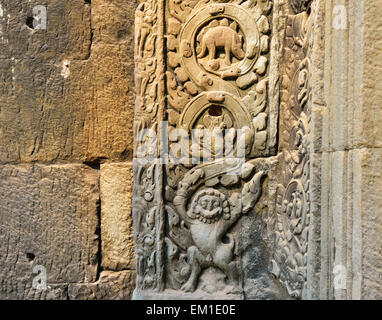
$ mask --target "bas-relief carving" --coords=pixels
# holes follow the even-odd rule
[[[242,177],[230,177],[219,170],[222,163],[215,163],[199,167],[188,172],[180,183],[176,195],[171,204],[166,208],[169,215],[169,232],[166,242],[168,247],[169,269],[169,276],[174,288],[186,291],[195,291],[200,274],[204,269],[212,267],[222,271],[227,278],[228,284],[237,285],[239,278],[238,262],[234,260],[235,239],[228,231],[237,221],[241,216],[253,208],[261,193],[261,178],[265,175],[263,171],[257,172],[249,182],[244,183],[242,188],[238,188],[233,192],[227,186],[226,180],[241,184]],[[212,187],[206,186],[212,177],[217,180]]]
[[[158,124],[156,119],[158,111],[158,82],[157,75],[158,59],[156,50],[158,38],[157,33],[158,8],[157,1],[142,1],[137,8],[135,21],[136,29],[135,40],[136,98],[134,127],[135,141],[135,156],[139,151],[141,142],[150,137],[141,137],[145,129],[152,129],[156,131]],[[144,289],[155,289],[159,287],[161,281],[158,277],[157,255],[159,254],[156,245],[158,231],[157,220],[159,198],[156,190],[158,178],[161,174],[161,168],[155,163],[150,163],[143,165],[134,163],[133,169],[134,173],[134,187],[133,208],[134,230],[136,249],[137,287]],[[148,154],[140,155],[149,157],[155,155],[155,150],[147,150]]]
[[[182,128],[190,140],[195,131],[210,132],[215,139],[237,143],[244,142],[246,159],[270,157],[269,128],[268,83],[271,33],[272,1],[217,1],[169,0],[164,2],[163,12],[158,12],[158,1],[142,1],[137,10],[136,32],[136,67],[137,95],[135,136],[139,137],[141,128],[159,130],[160,94],[157,81],[164,81],[166,86],[164,116],[168,121],[169,147],[178,142],[171,134]],[[191,157],[208,155],[207,162],[196,164],[190,161],[183,164],[171,163],[162,166],[156,163],[135,166],[134,215],[137,255],[137,290],[171,290],[182,292],[203,292],[242,296],[242,273],[237,245],[238,221],[245,215],[252,211],[262,193],[264,179],[267,175],[267,165],[256,166],[249,161],[243,165],[221,157],[234,154],[236,150],[228,148],[225,142],[219,150],[212,143],[204,139],[196,147],[189,145]],[[309,160],[307,155],[310,114],[309,107],[309,27],[311,19],[307,9],[310,2],[290,1],[291,8],[300,11],[288,19],[293,35],[285,40],[285,56],[295,67],[283,70],[286,75],[282,83],[281,108],[289,114],[282,119],[284,132],[280,132],[280,146],[288,146],[282,154],[286,160],[277,191],[277,205],[273,220],[266,222],[274,225],[275,244],[271,271],[287,289],[291,296],[299,298],[306,278],[307,227],[309,223]],[[165,61],[159,61],[161,55],[156,49],[162,40],[165,45]],[[157,68],[161,63],[166,65],[165,80],[158,75]],[[163,39],[159,37],[161,29],[166,32]],[[160,16],[165,18],[162,26],[158,21]],[[139,150],[139,142],[134,149]],[[268,162],[266,158],[258,161]]]
[[[248,128],[250,156],[267,155],[269,147],[267,143],[268,136],[267,77],[268,70],[270,25],[268,16],[271,11],[272,5],[271,1],[221,1],[217,2],[207,1],[173,1],[168,1],[166,18],[168,35],[166,36],[168,53],[167,89],[169,106],[167,111],[170,128],[184,128],[188,130],[196,128],[205,128],[206,124],[199,118],[212,109],[219,110],[217,115],[210,116],[209,122],[219,121],[218,117],[222,112],[224,120],[224,128]]]
[[[313,1],[296,1],[291,0],[290,4],[295,14],[288,15],[286,33],[284,41],[284,58],[282,62],[283,68],[282,72],[283,76],[281,99],[280,147],[283,152],[280,156],[281,170],[280,183],[277,187],[276,196],[276,214],[266,222],[274,227],[270,230],[274,237],[274,254],[271,267],[272,272],[286,288],[290,296],[294,298],[301,298],[306,285],[307,275],[308,234],[310,219],[309,174],[310,170],[309,149],[310,138],[309,134],[311,111],[310,76],[311,34],[313,25],[311,7],[315,5]]]
[[[158,1],[142,1],[137,9],[135,47],[137,100],[135,121],[136,155],[140,153],[140,142],[151,137],[142,137],[142,129],[152,129],[158,133],[159,100],[158,83],[159,78],[157,72],[160,56],[157,50],[158,42],[166,40],[166,61],[168,68],[166,73],[167,97],[166,113],[169,124],[170,142],[173,129],[185,129],[191,138],[191,130],[223,131],[221,138],[235,143],[241,140],[245,143],[245,153],[248,158],[268,155],[268,115],[267,94],[270,29],[269,17],[272,6],[271,1],[169,1],[165,3],[166,12],[158,12]],[[232,156],[236,150],[227,150],[227,144],[223,143],[223,150],[217,150],[206,139],[200,143],[201,148],[209,152],[208,162],[199,165],[191,164],[169,164],[163,167],[157,163],[134,165],[135,182],[134,193],[134,216],[137,262],[137,289],[142,290],[154,290],[173,289],[189,292],[208,287],[208,277],[203,278],[206,270],[218,273],[224,288],[223,293],[242,294],[239,258],[235,252],[236,234],[232,230],[239,219],[253,209],[262,192],[262,183],[266,172],[249,163],[244,164],[220,158],[222,154]],[[165,253],[167,257],[165,277],[160,276],[158,258]],[[159,179],[165,175],[164,194],[158,191]],[[190,156],[197,156],[204,152],[191,147]],[[165,25],[159,25],[159,15],[165,15]],[[159,39],[160,29],[166,30],[165,39]],[[166,226],[160,225],[160,215],[165,216]],[[139,156],[149,157],[155,154],[154,149],[151,154],[147,153]],[[239,135],[235,129],[241,129],[243,133]]]
[[[195,130],[209,131],[213,137],[222,139],[222,150],[213,149],[212,143],[205,139],[199,144],[200,150],[195,150],[191,144],[190,152],[191,156],[208,154],[210,162],[197,165],[167,165],[166,206],[168,232],[165,239],[167,256],[167,288],[186,292],[205,291],[212,293],[219,290],[221,294],[242,295],[240,260],[237,254],[237,231],[233,231],[239,219],[253,209],[262,192],[262,184],[267,172],[256,170],[250,162],[244,165],[245,169],[238,173],[234,172],[236,164],[217,157],[232,155],[236,150],[227,150],[225,142],[229,140],[236,144],[241,139],[245,145],[245,154],[248,159],[269,154],[268,135],[268,66],[269,54],[271,1],[179,1],[169,0],[166,15],[168,60],[167,79],[169,131],[183,128],[191,136]],[[236,129],[242,129],[242,135],[238,134]]]

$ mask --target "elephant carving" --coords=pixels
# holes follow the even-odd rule
[[[243,37],[234,30],[228,26],[217,26],[208,30],[204,35],[201,41],[201,50],[199,54],[198,53],[198,58],[204,58],[208,51],[209,60],[213,60],[216,59],[217,51],[219,49],[224,49],[225,55],[225,62],[227,65],[231,65],[232,55],[238,59],[242,60],[245,56],[245,52],[242,48],[243,44]]]

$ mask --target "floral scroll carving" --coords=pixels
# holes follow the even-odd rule
[[[311,9],[312,1],[297,1],[291,0],[290,4],[295,14],[289,15],[287,19],[287,33],[284,43],[285,66],[281,98],[282,102],[281,107],[284,111],[282,118],[282,126],[284,130],[281,135],[281,145],[283,152],[281,159],[285,163],[282,170],[282,179],[284,183],[278,185],[276,193],[276,214],[274,224],[274,232],[275,250],[271,268],[272,272],[286,288],[290,296],[294,298],[301,298],[306,287],[307,275],[308,243],[310,219],[310,195],[309,191],[310,179],[310,160],[309,155],[311,108],[310,68],[312,17]]]
[[[148,0],[140,3],[136,11],[135,56],[136,75],[135,79],[137,92],[136,99],[134,128],[135,140],[135,156],[140,153],[140,145],[146,140],[151,140],[150,135],[143,134],[147,130],[155,131],[158,126],[156,119],[159,105],[158,100],[158,80],[157,75],[158,67],[157,46],[158,36],[157,32],[158,6],[157,1]],[[155,289],[160,287],[161,279],[158,275],[158,251],[155,243],[158,233],[157,218],[160,213],[158,206],[159,200],[156,182],[161,175],[160,166],[154,162],[145,164],[133,163],[135,181],[134,185],[133,212],[136,249],[137,277],[137,286],[144,289]],[[139,156],[154,158],[156,150],[146,150],[146,153]]]
[[[272,1],[173,1],[168,2],[167,28],[168,32],[167,38],[168,60],[167,83],[169,107],[167,111],[170,126],[175,128],[179,127],[179,119],[184,117],[185,110],[192,109],[202,109],[205,105],[204,100],[199,98],[207,92],[216,92],[216,99],[211,95],[210,103],[216,103],[224,109],[229,108],[229,104],[219,98],[225,95],[230,95],[237,99],[235,103],[241,106],[237,109],[246,112],[244,118],[248,118],[246,125],[250,128],[254,136],[251,146],[251,156],[258,156],[267,154],[268,124],[267,92],[270,33],[269,15],[272,7]],[[184,125],[190,127],[189,123]]]
[[[142,0],[137,8],[135,48],[137,100],[135,122],[136,156],[147,161],[134,163],[135,184],[134,189],[134,217],[137,263],[137,296],[153,297],[153,292],[177,296],[180,292],[188,297],[211,297],[216,293],[232,298],[244,298],[242,259],[245,249],[240,248],[242,222],[253,219],[257,212],[265,209],[258,205],[268,183],[269,170],[275,161],[275,144],[272,139],[277,123],[277,114],[272,113],[269,94],[276,94],[268,86],[277,82],[277,70],[270,64],[273,21],[273,0],[166,0],[160,1]],[[290,10],[300,10],[288,19],[288,27],[292,28],[291,46],[285,58],[293,59],[293,68],[283,71],[281,109],[290,113],[283,120],[286,133],[281,132],[279,142],[285,162],[280,182],[276,191],[276,211],[274,215],[274,233],[275,251],[269,254],[272,258],[272,272],[293,297],[300,297],[306,277],[307,227],[309,223],[309,147],[310,95],[309,26],[311,22],[308,2],[290,1]],[[158,161],[164,146],[171,150],[165,162]],[[266,276],[270,278],[267,260],[264,264]],[[151,149],[141,148],[150,140]],[[181,153],[183,161],[172,161]]]
[[[269,57],[272,1],[186,1],[168,0],[165,17],[167,53],[167,114],[170,133],[180,129],[185,131],[190,139],[190,156],[195,158],[209,154],[207,161],[200,164],[189,163],[166,165],[166,199],[167,231],[165,239],[167,256],[167,288],[186,292],[205,291],[210,292],[216,278],[205,276],[208,271],[220,274],[224,279],[224,292],[228,294],[240,294],[242,290],[240,282],[241,273],[233,229],[241,217],[253,209],[262,192],[262,182],[267,173],[247,163],[243,166],[248,169],[241,172],[242,163],[229,163],[225,157],[237,154],[236,144],[245,143],[245,157],[253,158],[268,154],[269,118],[268,93]],[[204,137],[195,148],[193,137],[201,131]],[[220,148],[212,142],[221,139]],[[227,147],[227,141],[233,142],[233,147]],[[212,140],[205,139],[206,134],[211,136]],[[170,145],[179,141],[170,139]]]

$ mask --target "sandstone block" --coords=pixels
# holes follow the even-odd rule
[[[134,44],[132,35],[134,35],[134,23],[126,23],[130,21],[134,22],[134,14],[137,1],[129,0],[115,0],[111,2],[107,0],[92,0],[92,24],[94,31],[94,37],[93,39],[95,43],[101,42],[105,44],[114,44],[126,42],[131,44],[129,50],[133,50]]]
[[[103,268],[111,270],[134,269],[135,267],[134,246],[132,212],[132,194],[133,176],[131,164],[125,163],[110,163],[101,165],[100,183],[101,201],[101,228],[102,250],[102,264]]]
[[[359,21],[360,28],[363,32],[363,41],[362,45],[363,50],[362,61],[356,61],[356,73],[363,81],[361,88],[361,109],[356,113],[356,117],[360,116],[360,124],[355,118],[356,128],[361,131],[362,139],[361,141],[362,145],[372,147],[382,147],[382,141],[381,137],[382,131],[381,123],[382,121],[382,111],[381,107],[382,101],[382,36],[381,32],[375,32],[382,28],[380,16],[381,8],[381,3],[377,0],[364,2],[364,19],[360,23],[358,16],[354,17]],[[359,10],[360,3],[356,2],[355,12],[359,15]]]
[[[11,1],[2,1],[1,5],[0,24],[1,35],[0,38],[0,58],[31,59],[39,58],[47,60],[53,60],[58,56],[63,55],[72,59],[86,59],[89,55],[89,51],[91,39],[90,18],[90,5],[82,0],[73,0],[63,1],[59,0],[43,1],[30,1],[15,0]],[[38,29],[33,26],[33,9],[38,5],[44,5],[46,8],[46,29]]]
[[[98,182],[98,172],[86,166],[73,164],[71,165],[22,165],[18,166],[8,165],[0,166],[0,295],[9,298],[22,299],[32,296],[48,297],[52,296],[57,297],[58,293],[41,293],[35,292],[31,289],[34,277],[42,273],[34,271],[35,266],[43,266],[46,271],[46,282],[47,286],[95,281],[97,273],[98,261],[98,220],[97,213],[99,197]]]
[[[120,159],[132,158],[133,135],[134,81],[133,83],[134,66],[129,54],[129,44],[123,44],[118,45],[108,44],[97,44],[93,46],[91,60],[90,61],[92,65],[92,74],[89,78],[91,85],[90,91],[93,95],[89,102],[84,101],[88,108],[84,128],[84,145],[86,149],[86,158],[91,159],[95,158]]]
[[[125,10],[121,9],[122,2],[111,5],[108,1],[100,1],[90,4],[83,0],[59,1],[51,1],[47,7],[47,30],[34,30],[26,25],[26,20],[30,20],[34,6],[42,4],[37,2],[25,3],[18,0],[2,3],[0,21],[0,137],[0,163],[71,161],[93,161],[101,159],[122,160],[132,157],[132,130],[134,99],[133,42],[134,34],[132,13],[128,12],[129,7],[134,6],[133,2],[123,3]]]
[[[90,87],[82,84],[83,75],[89,70],[83,62],[71,63],[68,69],[70,76],[66,78],[62,75],[63,64],[59,61],[49,61],[39,58],[32,59],[14,60],[6,60],[3,77],[6,81],[0,89],[5,94],[0,97],[0,135],[2,143],[0,145],[0,162],[4,163],[27,162],[35,161],[48,162],[55,160],[73,159],[84,160],[83,131],[87,105],[86,100],[92,92]]]

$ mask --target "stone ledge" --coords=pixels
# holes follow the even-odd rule
[[[75,284],[70,284],[68,290],[68,296],[69,300],[130,300],[135,286],[135,271],[125,271],[117,272],[105,271],[102,272],[99,280],[95,283]]]

